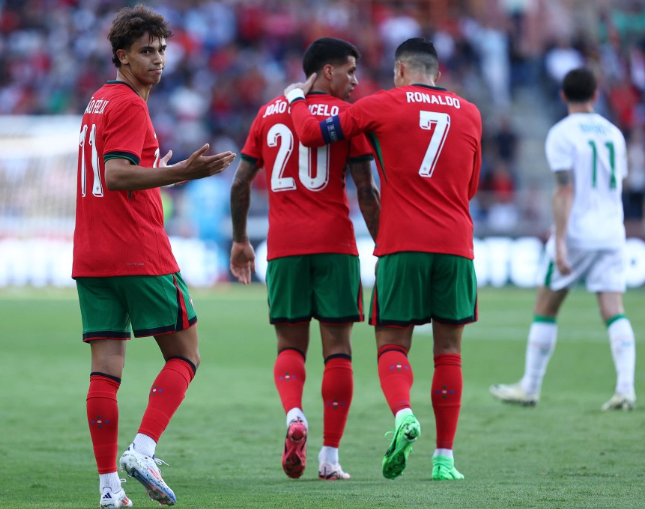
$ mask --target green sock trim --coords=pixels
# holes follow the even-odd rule
[[[534,317],[533,321],[535,322],[544,323],[551,323],[555,324],[556,322],[556,317],[547,316],[535,314]]]
[[[623,314],[618,314],[610,318],[605,322],[606,326],[607,327],[608,327],[617,321],[624,318],[626,319],[626,316]]]

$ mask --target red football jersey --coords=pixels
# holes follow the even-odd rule
[[[396,252],[413,251],[451,254],[473,259],[473,225],[469,210],[469,201],[477,191],[481,162],[481,115],[473,104],[442,88],[423,85],[411,85],[380,92],[360,100],[337,116],[321,122],[309,115],[302,99],[292,103],[292,113],[298,135],[304,144],[317,145],[365,133],[373,148],[381,178],[381,213],[375,255],[380,256]]]
[[[297,255],[324,253],[358,254],[353,226],[349,216],[349,208],[345,185],[346,168],[349,161],[372,158],[370,147],[363,135],[334,144],[313,148],[307,148],[300,144],[295,132],[286,99],[280,96],[262,107],[254,120],[242,152],[242,157],[260,167],[265,167],[269,191],[269,206],[268,259]],[[317,119],[327,118],[349,107],[348,103],[332,96],[321,93],[310,93],[306,99],[307,106]]]
[[[146,168],[157,168],[159,159],[159,146],[145,101],[128,84],[114,81],[106,84],[94,94],[84,113],[80,133],[73,268],[72,277],[102,277],[136,275],[162,275],[177,272],[179,269],[172,253],[169,241],[164,229],[164,220],[159,188],[131,192],[108,190],[105,181],[105,161],[114,158],[123,158]]]

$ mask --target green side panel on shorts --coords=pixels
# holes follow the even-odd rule
[[[363,320],[359,260],[357,256],[331,253],[283,257],[268,261],[267,280],[270,322],[274,324],[286,323],[291,324],[306,322],[314,318],[324,323],[345,323]]]
[[[412,252],[401,252],[380,257],[376,281],[376,286],[371,306],[372,324],[379,325],[401,326],[418,325],[435,320],[441,323],[460,325],[477,321],[477,284],[473,261],[459,256],[434,253]]]
[[[101,337],[117,339],[130,339],[130,327],[137,337],[157,335],[182,330],[189,327],[196,322],[196,314],[186,285],[179,273],[159,276],[126,276],[99,278],[77,278],[77,286],[83,321],[83,334],[85,340],[97,339]],[[115,335],[109,336],[108,331],[113,331]],[[99,332],[106,332],[106,334],[95,334]],[[122,336],[127,332],[127,337]]]
[[[545,277],[544,284],[545,287],[550,288],[553,272],[554,268],[554,264],[552,260],[549,264]]]

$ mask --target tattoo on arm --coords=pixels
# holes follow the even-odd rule
[[[260,169],[248,161],[242,160],[239,165],[235,175],[230,194],[230,201],[231,215],[233,230],[233,240],[236,242],[243,242],[248,241],[248,237],[246,229],[247,223],[247,218],[250,205],[251,184]]]
[[[572,184],[572,170],[566,170],[564,171],[559,171],[555,172],[555,176],[557,185],[561,187],[568,186]]]
[[[350,164],[350,170],[357,189],[357,196],[360,209],[372,238],[376,241],[379,227],[380,213],[380,194],[372,175],[370,161],[355,162]]]

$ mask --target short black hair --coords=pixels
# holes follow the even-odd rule
[[[315,40],[306,50],[303,57],[303,68],[304,72],[307,77],[322,70],[325,65],[330,64],[334,66],[342,65],[347,62],[348,58],[352,55],[358,61],[361,55],[357,48],[353,44],[341,39],[326,37]]]
[[[429,40],[419,37],[408,39],[398,46],[395,52],[395,60],[405,61],[409,65],[427,74],[432,74],[438,72],[439,68],[439,61],[437,52],[433,43]]]
[[[128,50],[136,40],[148,32],[151,39],[169,39],[173,34],[165,18],[148,7],[142,4],[139,4],[134,7],[126,7],[119,10],[112,23],[108,38],[112,46],[113,56],[112,61],[117,68],[121,68],[121,63],[117,55],[117,50],[121,49]]]
[[[575,103],[584,103],[591,100],[597,88],[597,81],[593,73],[589,68],[581,67],[569,71],[565,76],[562,85],[562,90],[565,97],[568,101]]]

